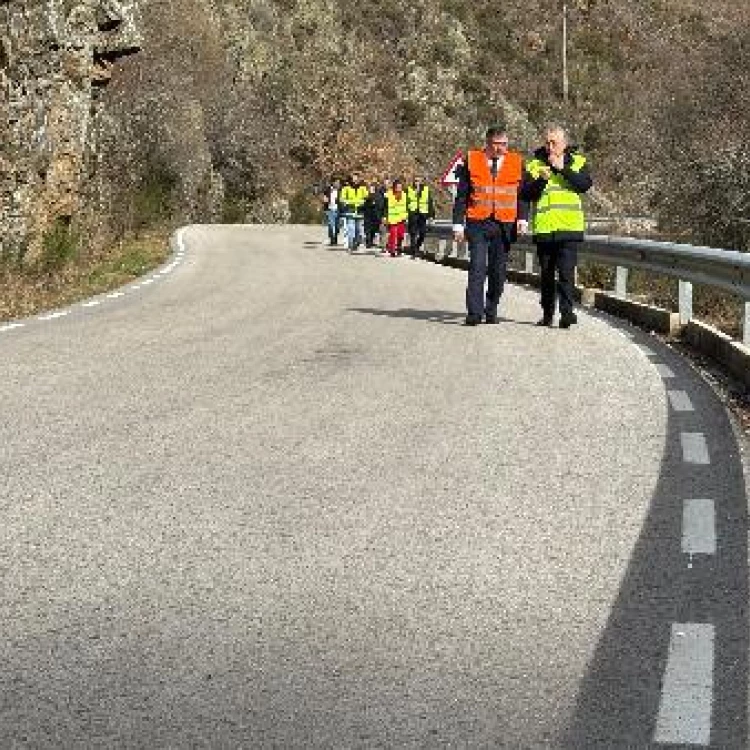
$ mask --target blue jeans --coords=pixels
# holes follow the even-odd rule
[[[339,223],[339,213],[338,209],[326,209],[326,216],[329,240],[330,244],[334,245],[338,243]]]
[[[347,237],[347,245],[350,250],[356,250],[363,241],[363,218],[358,216],[352,216],[350,215],[345,217]]]

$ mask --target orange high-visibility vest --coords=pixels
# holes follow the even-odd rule
[[[496,177],[492,177],[487,155],[484,151],[473,150],[468,153],[467,163],[472,188],[467,209],[466,218],[470,220],[482,220],[492,217],[502,222],[515,222],[517,217],[517,194],[522,175],[523,164],[521,154],[514,152],[507,152],[504,156],[502,165]]]

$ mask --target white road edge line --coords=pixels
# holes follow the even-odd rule
[[[664,379],[670,379],[675,377],[674,373],[667,365],[658,363],[655,366],[660,376]]]
[[[46,321],[64,317],[70,314],[69,309],[64,311],[59,311],[50,313],[43,315],[37,316],[37,320]]]
[[[0,332],[9,331],[18,328],[24,327],[25,323],[8,323],[0,326]]]
[[[82,303],[82,307],[90,308],[102,304],[102,300],[98,299],[96,300],[91,300],[87,302]]]
[[[680,433],[680,437],[683,455],[683,460],[685,463],[705,465],[710,465],[710,459],[705,436],[701,433]]]
[[[682,541],[682,552],[691,555],[699,554],[712,555],[716,554],[715,502],[710,499],[693,498],[685,500],[683,506]]]
[[[668,390],[667,393],[672,409],[678,412],[691,412],[695,410],[691,400],[687,393],[681,390]]]
[[[714,626],[709,624],[684,624],[672,623],[668,657],[663,680],[660,704],[654,738],[654,742],[662,744],[688,744],[704,746],[710,745],[713,694]]]

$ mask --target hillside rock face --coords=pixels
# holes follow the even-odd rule
[[[109,82],[114,61],[139,50],[141,39],[137,9],[133,2],[110,0],[6,0],[0,4],[0,77],[2,117],[8,124],[0,155],[0,229],[3,254],[33,257],[39,253],[45,236],[54,224],[67,226],[81,208],[82,188],[89,156],[96,153],[94,122],[97,108],[97,90]]]
[[[0,0],[0,116],[6,125],[0,143],[0,241],[4,258],[40,258],[52,232],[81,229],[92,245],[149,225],[199,220],[276,222],[316,217],[315,188],[332,175],[356,171],[370,179],[421,174],[434,183],[457,150],[478,145],[488,125],[506,122],[515,148],[525,151],[538,142],[539,128],[551,119],[567,123],[592,164],[602,212],[650,213],[666,205],[681,223],[691,221],[664,197],[681,194],[686,169],[704,203],[704,175],[712,173],[712,160],[697,170],[705,152],[702,122],[722,122],[722,139],[744,144],[747,115],[731,106],[748,98],[747,47],[737,36],[750,12],[733,0],[636,2],[625,6],[612,0],[569,2],[569,100],[564,102],[560,86],[561,20],[542,0],[506,3],[501,14],[494,5],[456,0],[383,0],[370,4],[344,0],[14,0]],[[707,74],[725,76],[716,91],[698,84]],[[713,106],[709,118],[694,113],[701,100]],[[744,166],[737,180],[737,195],[750,178]],[[725,161],[736,166],[739,144]]]

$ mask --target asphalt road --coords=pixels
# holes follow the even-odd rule
[[[747,747],[747,509],[740,449],[720,401],[686,362],[646,334],[584,312],[573,330],[539,329],[536,292],[509,286],[497,326],[464,327],[464,273],[429,263],[326,248],[316,227],[193,227],[181,234],[184,251],[155,281],[63,311],[65,315],[0,328],[1,479],[0,514],[0,747],[257,748],[555,748]]]

